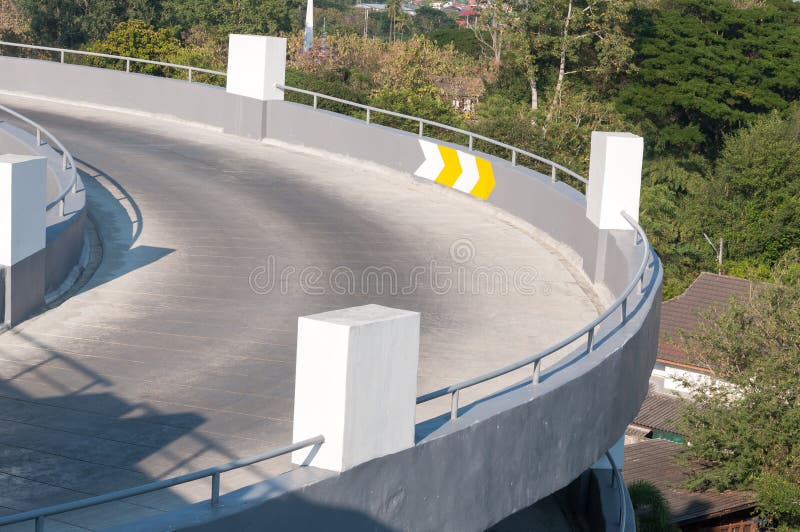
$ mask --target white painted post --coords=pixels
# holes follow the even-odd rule
[[[593,132],[591,139],[589,182],[586,195],[587,209],[587,216],[599,229],[618,230],[632,230],[631,226],[619,213],[624,210],[638,222],[643,154],[643,138],[629,133]]]
[[[272,100],[284,100],[283,91],[276,88],[275,84],[285,84],[285,74],[287,43],[285,38],[263,36],[230,34],[229,39],[228,66],[227,71],[227,92],[263,101]]]
[[[292,454],[292,462],[337,471],[344,471],[368,460],[410,448],[414,443],[415,412],[420,320],[420,313],[373,305],[366,305],[299,318],[298,330],[293,438],[295,442],[322,434],[326,442],[317,449],[303,449]]]
[[[10,267],[45,247],[46,183],[46,158],[6,154],[0,156],[0,264]]]
[[[28,315],[44,302],[46,229],[46,182],[47,158],[7,154],[0,156],[0,263],[5,269],[5,322],[13,325]]]

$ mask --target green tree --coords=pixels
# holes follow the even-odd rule
[[[417,8],[412,22],[412,28],[415,33],[428,35],[430,38],[430,33],[439,30],[455,30],[459,27],[454,20],[442,11],[428,6],[422,6]]]
[[[178,55],[181,48],[180,41],[171,35],[168,30],[162,29],[157,30],[140,20],[133,20],[120,23],[102,40],[94,42],[88,47],[89,51],[107,54],[124,56],[163,62],[169,62]],[[131,62],[130,67],[131,71],[163,76],[172,75],[185,76],[184,71],[174,71],[168,67],[143,63],[137,63]],[[125,61],[93,57],[89,59],[90,64],[121,69],[126,68]]]
[[[800,96],[800,4],[789,2],[754,2],[755,7],[739,8],[730,0],[670,0],[638,8],[632,17],[631,27],[636,36],[633,44],[638,70],[629,76],[618,100],[619,108],[633,121],[643,125],[646,138],[655,140],[648,145],[654,153],[671,152],[682,155],[688,150],[715,155],[724,137],[759,114],[775,109],[783,109]]]
[[[795,528],[800,526],[800,371],[800,250],[793,250],[776,268],[775,283],[761,288],[760,294],[743,303],[732,302],[728,309],[702,327],[700,331],[687,340],[687,347],[714,371],[714,377],[725,381],[686,383],[693,388],[692,401],[688,403],[682,416],[687,439],[691,444],[687,449],[687,456],[707,466],[697,471],[688,486],[695,489],[754,489],[757,495],[759,512],[775,524]]]
[[[202,26],[225,38],[231,33],[263,34],[270,35],[294,30],[300,27],[304,13],[305,3],[298,0],[193,0],[189,3],[185,0],[162,0],[163,6],[161,25],[166,26],[176,25],[184,31],[197,26]]]
[[[733,261],[757,259],[770,267],[789,250],[800,246],[800,109],[785,119],[776,112],[760,117],[749,127],[740,130],[727,139],[718,160],[714,177],[710,182],[708,191],[709,217],[717,233],[727,241],[727,259]]]
[[[95,0],[91,2],[76,0],[17,0],[17,6],[29,20],[29,38],[33,43],[72,48],[78,47],[88,41],[100,39],[120,22],[130,19],[140,19],[149,24],[155,20],[160,10],[159,0]]]

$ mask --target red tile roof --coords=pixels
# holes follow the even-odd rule
[[[625,446],[624,457],[623,476],[627,484],[637,480],[643,480],[651,483],[659,489],[669,504],[673,521],[678,524],[684,524],[694,521],[727,514],[754,507],[754,497],[752,493],[743,491],[734,491],[718,492],[714,491],[692,492],[680,487],[689,477],[690,473],[687,466],[682,463],[680,458],[685,448],[682,444],[664,440],[649,439]]]
[[[714,314],[725,308],[732,298],[744,301],[752,296],[754,284],[749,280],[703,272],[695,280],[684,293],[663,303],[661,313],[660,327],[661,333],[657,358],[663,361],[701,367],[702,363],[691,356],[681,344],[681,333],[688,335],[696,331],[705,314]]]

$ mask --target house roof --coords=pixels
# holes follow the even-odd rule
[[[702,363],[686,351],[681,344],[681,334],[691,334],[697,331],[706,313],[713,315],[725,308],[732,298],[743,301],[751,297],[755,285],[749,280],[703,272],[693,282],[684,293],[662,304],[660,324],[661,336],[659,343],[658,358],[663,361],[702,367]]]
[[[637,480],[643,480],[653,484],[660,490],[669,504],[673,522],[680,524],[687,524],[691,522],[724,515],[754,507],[755,496],[750,492],[729,490],[724,492],[709,491],[701,492],[692,492],[680,487],[689,477],[689,467],[679,460],[686,447],[674,442],[656,439],[648,439],[643,441],[625,446],[623,476],[627,484]]]
[[[477,77],[461,76],[449,78],[439,77],[433,81],[433,85],[448,95],[460,97],[481,97],[485,91],[485,87],[482,79]]]
[[[674,395],[657,391],[652,385],[641,407],[632,424],[651,430],[669,432],[682,435],[677,423],[678,417],[678,411],[681,405],[681,400]]]

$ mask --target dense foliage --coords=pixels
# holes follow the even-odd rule
[[[724,137],[761,114],[776,109],[781,110],[800,97],[800,10],[790,2],[759,2],[745,10],[729,0],[671,0],[651,7],[633,10],[632,26],[635,30],[636,72],[629,79],[619,98],[620,110],[630,119],[641,125],[651,150],[656,153],[668,152],[683,155],[688,151],[714,154],[719,148]]]
[[[752,489],[757,493],[759,509],[763,516],[776,524],[795,529],[800,526],[800,371],[800,253],[791,253],[778,264],[776,283],[760,287],[760,293],[747,302],[735,303],[688,340],[689,348],[720,376],[726,380],[694,383],[692,402],[687,404],[683,417],[687,439],[692,444],[686,449],[689,456],[708,466],[697,471],[690,485],[696,489]]]

